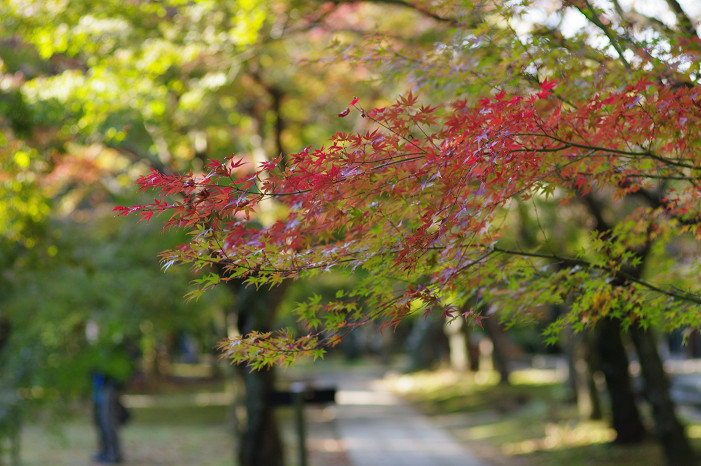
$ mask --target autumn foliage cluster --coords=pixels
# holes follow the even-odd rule
[[[158,192],[154,203],[115,209],[123,215],[135,213],[148,220],[155,214],[168,214],[167,227],[189,229],[192,241],[162,255],[163,264],[188,263],[210,272],[198,281],[193,296],[222,281],[244,279],[253,286],[268,286],[333,269],[364,272],[362,284],[352,293],[339,293],[333,302],[309,301],[296,309],[308,333],[294,336],[288,331],[246,335],[224,345],[236,361],[254,359],[263,363],[288,362],[297,354],[317,354],[357,326],[377,317],[392,326],[411,312],[440,312],[453,317],[484,318],[475,308],[462,306],[456,296],[498,300],[503,311],[525,316],[539,304],[572,303],[573,311],[564,319],[582,328],[609,314],[631,321],[677,326],[693,324],[694,314],[683,310],[701,303],[699,295],[661,281],[643,279],[639,271],[645,256],[639,252],[656,241],[686,236],[701,239],[699,160],[701,98],[696,87],[664,84],[644,78],[620,90],[573,102],[559,91],[557,82],[544,79],[532,95],[508,95],[502,90],[475,103],[460,99],[444,105],[422,105],[418,96],[409,93],[388,107],[365,109],[356,97],[338,117],[363,119],[365,131],[335,134],[325,147],[305,149],[255,166],[234,155],[221,161],[211,160],[204,173],[167,175],[154,171],[139,180],[140,189]],[[588,248],[567,256],[547,246],[536,251],[502,246],[500,240],[508,227],[507,213],[512,204],[536,197],[556,200],[561,206],[586,200],[592,191],[603,192],[614,202],[639,194],[650,201],[629,209],[614,234],[593,231]],[[279,219],[269,222],[258,221],[257,213],[275,210]]]

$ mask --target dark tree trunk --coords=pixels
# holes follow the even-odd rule
[[[597,323],[594,330],[596,334],[596,345],[598,352],[599,368],[604,374],[609,394],[613,420],[613,427],[616,432],[615,443],[625,444],[641,442],[647,433],[641,421],[629,372],[629,362],[621,338],[621,332],[619,320],[603,319]]]
[[[277,422],[274,416],[273,409],[269,402],[271,392],[274,386],[275,377],[273,369],[257,371],[243,368],[243,379],[246,392],[245,406],[246,410],[246,417],[245,430],[241,433],[240,440],[239,458],[241,466],[272,466],[283,465],[283,449]]]
[[[23,411],[22,400],[16,393],[26,372],[29,365],[25,365],[24,369],[17,371],[6,371],[0,375],[0,465],[6,464],[4,460],[7,452],[10,465],[20,465],[20,450],[21,430],[23,422]],[[9,343],[12,326],[7,316],[0,316],[0,368],[7,368],[6,358],[11,357]]]
[[[468,341],[467,343],[468,349],[468,363],[470,372],[478,372],[480,368],[480,351],[479,342],[474,338],[472,336],[468,329],[467,337]]]
[[[471,336],[471,332],[469,324],[462,317],[451,321],[446,321],[444,326],[446,337],[448,338],[451,367],[457,371],[464,371],[469,369],[470,373],[479,371],[479,346]]]
[[[275,383],[275,374],[273,369],[255,371],[247,367],[240,367],[245,391],[246,419],[239,437],[239,459],[241,466],[283,466],[283,450],[279,428],[269,398]],[[237,299],[236,308],[238,316],[238,329],[241,334],[246,334],[253,330],[264,332],[272,329],[275,314],[286,288],[285,284],[272,289],[231,285],[236,287]]]
[[[598,364],[596,360],[596,350],[593,340],[594,336],[592,331],[584,331],[579,333],[569,332],[566,346],[570,376],[569,381],[573,396],[576,401],[580,415],[584,418],[595,420],[602,419],[603,415],[601,405],[601,398],[593,376]]]
[[[409,370],[416,371],[430,368],[440,361],[445,355],[449,354],[449,346],[448,339],[444,331],[443,319],[440,313],[436,311],[426,316],[418,318],[414,324],[408,338],[406,345],[407,354],[409,357]]]
[[[5,316],[0,316],[0,351],[2,351],[5,346],[9,341],[11,327],[9,319]]]
[[[696,464],[696,460],[683,430],[676,417],[670,395],[669,384],[654,339],[650,333],[634,325],[631,331],[631,336],[637,350],[649,400],[652,405],[656,432],[663,446],[667,461],[670,465],[685,464]],[[618,434],[617,441],[635,440],[640,421],[636,408],[634,416],[631,409],[632,398],[628,401],[623,399],[629,390],[630,383],[627,367],[627,360],[620,341],[620,323],[606,319],[600,326],[598,342],[602,368],[606,377],[614,407],[619,402],[626,404],[614,410],[614,425]],[[646,260],[651,252],[654,239],[652,234],[654,221],[648,225],[647,238],[644,244],[630,250],[640,260],[637,265],[622,268],[624,273],[615,278],[612,286],[626,286],[631,279],[638,279],[642,276]],[[612,229],[603,216],[603,204],[590,193],[581,197],[596,222],[596,230],[608,236]],[[631,195],[641,198],[651,207],[658,208],[666,205],[662,197],[662,191],[655,192],[642,189]],[[622,364],[622,359],[626,362],[625,375],[627,382],[617,381],[614,372],[618,372],[622,376],[622,365],[617,370],[612,366]],[[613,343],[614,337],[619,343]],[[620,419],[616,420],[617,411]],[[615,333],[612,326],[615,322]]]
[[[641,370],[645,386],[645,395],[651,405],[655,424],[655,433],[662,445],[669,465],[692,465],[699,463],[690,445],[683,428],[676,415],[674,404],[670,396],[669,381],[664,369],[657,347],[655,338],[650,330],[645,330],[634,324],[630,330],[631,338],[636,348],[640,362]]]
[[[492,362],[494,369],[500,374],[500,384],[509,384],[510,370],[509,363],[509,359],[507,355],[507,347],[510,343],[496,316],[490,316],[482,321],[485,333],[492,343]]]

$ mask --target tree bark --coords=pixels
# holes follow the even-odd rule
[[[443,356],[449,354],[449,345],[447,337],[444,331],[444,327],[443,320],[439,312],[435,311],[427,316],[419,317],[414,324],[411,331],[406,344],[406,348],[409,359],[410,370],[415,371],[427,369],[433,366],[440,361]]]
[[[594,330],[599,359],[599,368],[604,374],[610,399],[613,421],[613,427],[616,432],[615,443],[626,444],[641,442],[647,433],[641,421],[629,372],[629,362],[621,338],[620,321],[609,319],[604,319],[598,322]]]
[[[6,315],[1,315],[0,320],[0,367],[6,371],[0,375],[0,465],[5,464],[6,452],[10,465],[20,465],[20,450],[21,430],[23,422],[23,401],[16,393],[26,372],[26,365],[24,370],[20,371],[7,370],[7,361],[12,355],[9,343],[12,327],[10,320]]]
[[[450,361],[452,369],[458,371],[464,371],[469,369],[470,373],[479,371],[479,348],[471,336],[472,333],[468,324],[463,318],[458,318],[453,320],[446,320],[444,325],[445,333],[448,339]]]
[[[645,395],[652,407],[655,429],[655,433],[663,447],[666,459],[669,465],[693,465],[698,464],[698,459],[691,447],[683,428],[675,413],[675,407],[670,395],[669,381],[657,348],[656,340],[651,330],[646,330],[634,324],[629,331],[639,357],[642,375],[645,385]]]
[[[507,346],[509,343],[505,333],[500,324],[496,316],[490,316],[482,321],[485,333],[492,343],[492,362],[494,369],[500,374],[500,384],[509,384],[510,370],[509,363],[509,359],[507,355]]]
[[[597,366],[596,355],[593,338],[593,331],[584,331],[579,333],[569,332],[567,350],[570,375],[570,383],[573,395],[576,401],[580,417],[596,420],[603,418],[600,396],[593,376]]]
[[[246,410],[246,417],[245,429],[241,434],[239,440],[239,458],[241,466],[282,466],[284,462],[283,448],[278,425],[273,412],[273,408],[269,402],[271,392],[274,386],[275,376],[273,369],[258,371],[243,367],[243,379],[246,392],[245,406]]]
[[[245,389],[246,420],[239,435],[239,459],[241,466],[282,466],[284,462],[283,448],[279,429],[270,400],[275,383],[275,374],[273,369],[253,370],[248,367],[240,367],[241,375]],[[246,287],[231,283],[237,294],[238,330],[242,335],[254,330],[264,332],[272,329],[276,312],[287,285],[283,284],[271,289],[265,288]]]

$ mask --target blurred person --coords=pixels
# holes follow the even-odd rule
[[[92,459],[99,463],[122,463],[123,457],[118,432],[119,427],[129,420],[130,414],[120,401],[120,390],[133,374],[135,357],[127,349],[128,345],[122,338],[117,341],[112,338],[103,341],[99,340],[99,328],[96,321],[92,320],[87,323],[86,329],[87,339],[92,345],[95,351],[94,369],[92,373],[92,394],[94,413],[94,420],[98,433],[98,449],[93,455]]]
[[[98,431],[98,442],[99,450],[93,454],[93,460],[100,463],[120,463],[123,458],[117,429],[129,419],[129,413],[119,400],[119,384],[115,379],[100,372],[95,372],[92,377],[94,409],[94,418]]]

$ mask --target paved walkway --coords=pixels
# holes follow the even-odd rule
[[[433,425],[429,419],[384,388],[377,373],[359,372],[353,371],[333,378],[338,388],[335,425],[351,463],[358,466],[402,465],[407,466],[487,466],[484,462],[477,458],[463,446],[454,440],[444,431]]]

